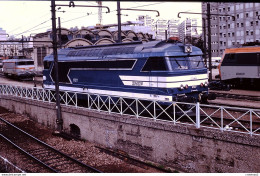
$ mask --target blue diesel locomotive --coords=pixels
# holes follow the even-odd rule
[[[61,49],[58,52],[59,82],[59,87],[61,91],[66,91],[85,92],[93,94],[97,94],[135,98],[139,98],[149,100],[170,101],[191,102],[206,102],[208,98],[208,80],[207,69],[204,64],[202,58],[202,52],[199,48],[189,45],[185,45],[177,40],[170,39],[163,41],[153,41],[145,43],[139,42],[80,47]],[[55,72],[53,55],[49,55],[44,58],[43,83],[44,88],[55,90]]]

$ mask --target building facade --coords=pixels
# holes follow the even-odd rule
[[[30,37],[26,38],[15,38],[7,34],[6,31],[1,28],[0,29],[0,56],[3,57],[8,58],[12,58],[13,56],[17,56],[26,55],[27,57],[31,57],[31,53],[33,46],[32,42],[28,42],[30,41]],[[11,41],[13,40],[14,42]]]
[[[1,28],[0,29],[0,40],[7,40],[7,36],[9,36],[5,33],[7,32]]]
[[[223,52],[224,52],[225,48],[229,48],[234,47],[250,42],[259,42],[260,38],[260,16],[259,18],[260,12],[260,3],[253,2],[247,3],[239,2],[241,3],[222,3],[215,2],[210,4],[210,13],[219,15],[211,15],[211,49],[212,57],[218,57],[222,56]],[[207,14],[207,3],[203,1],[202,6],[202,12]],[[231,16],[221,16],[222,14],[227,15]],[[206,15],[203,15],[203,18],[206,18]],[[207,20],[205,27],[207,28]],[[234,15],[235,19],[232,18]],[[207,36],[207,29],[206,33]]]
[[[179,37],[179,33],[178,28],[180,21],[179,19],[172,19],[168,21],[168,27],[167,32],[168,30],[168,36],[171,37]]]
[[[182,21],[178,19],[169,19],[171,20],[165,19],[161,19],[155,20],[150,17],[151,16],[145,15],[147,16],[138,16],[137,21],[140,22],[140,26],[151,27],[153,32],[154,32],[154,39],[159,40],[166,40],[166,38],[172,37],[176,37],[183,38],[182,40],[183,42],[185,37],[198,37],[197,26],[197,19],[187,19],[183,21]]]
[[[194,37],[198,37],[197,26],[197,19],[192,19],[188,18],[182,22],[178,25],[178,29],[180,41],[184,43],[190,43],[192,42],[192,38]]]

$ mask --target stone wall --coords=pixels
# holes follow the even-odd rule
[[[120,150],[126,152],[130,155],[154,162],[158,163],[161,165],[171,167],[184,172],[237,172],[256,173],[260,172],[260,136],[252,136],[243,134],[228,132],[222,132],[218,130],[202,128],[198,129],[192,126],[184,125],[175,125],[171,123],[161,122],[156,122],[152,120],[118,115],[78,108],[62,106],[62,114],[64,130],[69,133],[71,124],[77,125],[80,129],[80,133],[82,138],[95,143],[103,145],[107,147]],[[55,104],[46,103],[5,96],[0,96],[0,106],[4,107],[17,113],[26,114],[32,119],[52,129],[56,128],[55,120],[56,116]]]

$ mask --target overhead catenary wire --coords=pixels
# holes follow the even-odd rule
[[[39,17],[35,18],[32,20],[30,21],[33,21],[37,19],[41,19],[46,16],[50,14],[48,13],[50,12],[46,13],[43,15]],[[14,29],[10,30],[9,33],[13,32],[19,29],[25,25],[23,24],[19,26]],[[29,21],[29,19],[26,20]],[[27,24],[28,26],[28,23]]]
[[[16,34],[14,34],[15,37],[19,35],[20,35],[24,34],[28,32],[32,32],[38,30],[46,28],[50,28],[52,26],[50,25],[45,27],[39,28],[35,28],[38,27],[44,24],[50,20],[47,20],[35,26],[20,33]],[[81,16],[67,20],[66,20],[61,23],[65,23],[76,20],[89,16],[93,15],[97,15],[99,13],[91,13],[93,14],[89,14]],[[143,7],[156,5],[161,4],[166,2],[157,2],[159,3],[155,3],[143,5],[131,7],[129,8],[138,8]],[[111,12],[115,12],[118,10],[114,10],[110,11],[111,14]],[[107,12],[103,12],[101,13],[105,13]]]
[[[47,23],[45,22],[49,22],[49,20],[47,20],[43,22],[25,31],[17,34],[13,36],[15,36],[15,37],[19,35],[23,34],[27,32],[29,32],[33,29],[41,25]]]

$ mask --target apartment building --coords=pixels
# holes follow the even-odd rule
[[[260,38],[260,23],[259,25],[260,19],[260,3],[253,2],[247,3],[243,2],[237,3],[224,3],[215,2],[210,4],[210,13],[219,15],[211,15],[211,49],[212,57],[217,57],[222,56],[223,52],[224,52],[225,48],[229,48],[241,45],[242,44],[250,42],[259,42]],[[202,2],[202,9],[203,13],[207,13],[207,2]],[[206,15],[203,15],[203,18],[206,18]],[[221,16],[222,15],[229,15],[231,16]],[[236,18],[233,20],[232,16]],[[206,28],[207,26],[207,20],[206,22]],[[207,30],[206,33],[207,36]]]
[[[197,28],[197,19],[192,19],[188,18],[182,22],[178,25],[178,29],[180,41],[185,42],[191,43],[192,39],[192,37],[198,37],[199,33],[198,35]]]
[[[168,36],[171,37],[179,37],[179,33],[178,28],[180,21],[179,19],[170,19],[172,20],[168,20],[168,27],[167,32],[168,30]]]

